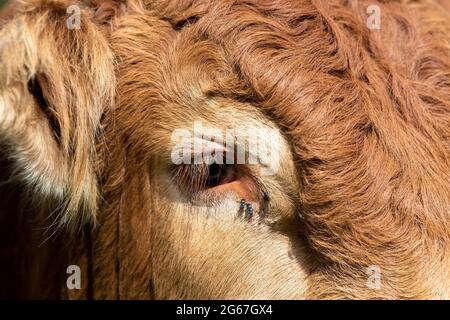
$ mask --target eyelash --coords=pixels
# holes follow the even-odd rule
[[[235,180],[237,176],[237,171],[234,165],[211,163],[213,164],[197,164],[179,165],[173,168],[172,173],[172,179],[176,184],[180,185],[184,191],[191,195],[201,191],[205,191],[223,184],[231,182]]]

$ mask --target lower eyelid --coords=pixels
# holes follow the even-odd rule
[[[252,196],[251,192],[248,187],[246,187],[243,183],[239,181],[235,181],[223,186],[223,188],[224,188],[235,193],[236,193],[239,198],[244,198],[250,200],[251,200]]]
[[[223,184],[209,189],[210,192],[214,192],[217,195],[225,194],[230,192],[235,194],[237,199],[241,199],[243,198],[249,201],[258,201],[257,196],[256,198],[257,193],[254,186],[252,182],[249,178],[240,178],[242,179],[235,180],[229,183]]]

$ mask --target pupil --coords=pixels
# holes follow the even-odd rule
[[[224,176],[225,170],[223,166],[223,165],[218,164],[214,163],[208,167],[209,172],[208,173],[207,181],[206,182],[207,186],[214,186],[219,184]]]

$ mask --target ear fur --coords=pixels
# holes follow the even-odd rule
[[[47,201],[56,200],[61,209],[59,224],[81,225],[88,221],[95,221],[97,204],[96,149],[96,143],[100,136],[99,128],[101,116],[113,103],[115,88],[114,59],[106,37],[94,20],[96,9],[82,4],[71,7],[71,1],[47,0],[19,1],[14,18],[5,25],[0,32],[0,138],[8,148],[9,157],[13,160],[16,179],[25,182],[36,199]]]

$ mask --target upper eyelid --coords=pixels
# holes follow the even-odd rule
[[[216,136],[205,136],[203,134],[194,133],[194,135],[183,139],[175,144],[171,150],[172,154],[183,154],[183,157],[187,156],[190,158],[183,164],[198,164],[205,163],[210,164],[213,162],[220,164],[254,165],[258,164],[263,166],[267,166],[267,164],[260,161],[260,152],[259,148],[260,144],[259,139],[256,144],[254,144],[249,142],[250,136],[239,136],[233,135],[233,140],[231,144],[229,143],[228,136],[222,137],[216,141]]]
[[[193,151],[192,154],[195,155],[195,152],[198,151],[204,152],[205,151],[219,151],[223,153],[227,152],[226,146],[221,143],[214,141],[207,140],[203,138],[194,137],[192,140]],[[202,147],[201,150],[196,150],[196,143],[200,143]],[[206,149],[205,147],[206,144]]]
[[[238,150],[242,150],[242,146],[235,142],[234,141],[233,147],[233,151],[229,148],[221,143],[215,141],[211,141],[203,138],[194,137],[192,142],[192,153],[191,153],[194,158],[199,157],[204,161],[205,154],[210,154],[212,157],[212,159],[219,159],[219,162],[216,161],[216,163],[237,164],[247,164],[245,160],[244,163],[240,163],[238,159],[236,161]],[[253,153],[249,150],[244,150],[243,152],[246,158],[250,159],[251,156],[258,157],[258,155]],[[229,154],[233,154],[233,158],[232,163],[227,163],[229,162],[227,156]],[[196,142],[202,146],[200,150],[196,150]],[[217,152],[220,153],[219,157],[216,157],[215,156]],[[220,161],[224,159],[226,161]],[[213,156],[213,151],[215,152]],[[220,157],[221,155],[222,159]]]
[[[189,153],[192,161],[193,157],[195,163],[200,164],[195,159],[201,159],[203,164],[204,155],[210,153],[208,154],[213,154],[213,150],[215,153],[219,153],[223,156],[226,156],[227,151],[226,147],[222,144],[214,141],[212,141],[197,137],[194,137],[189,139],[185,140],[173,147],[172,151],[177,153],[182,151],[189,150],[188,155]]]

